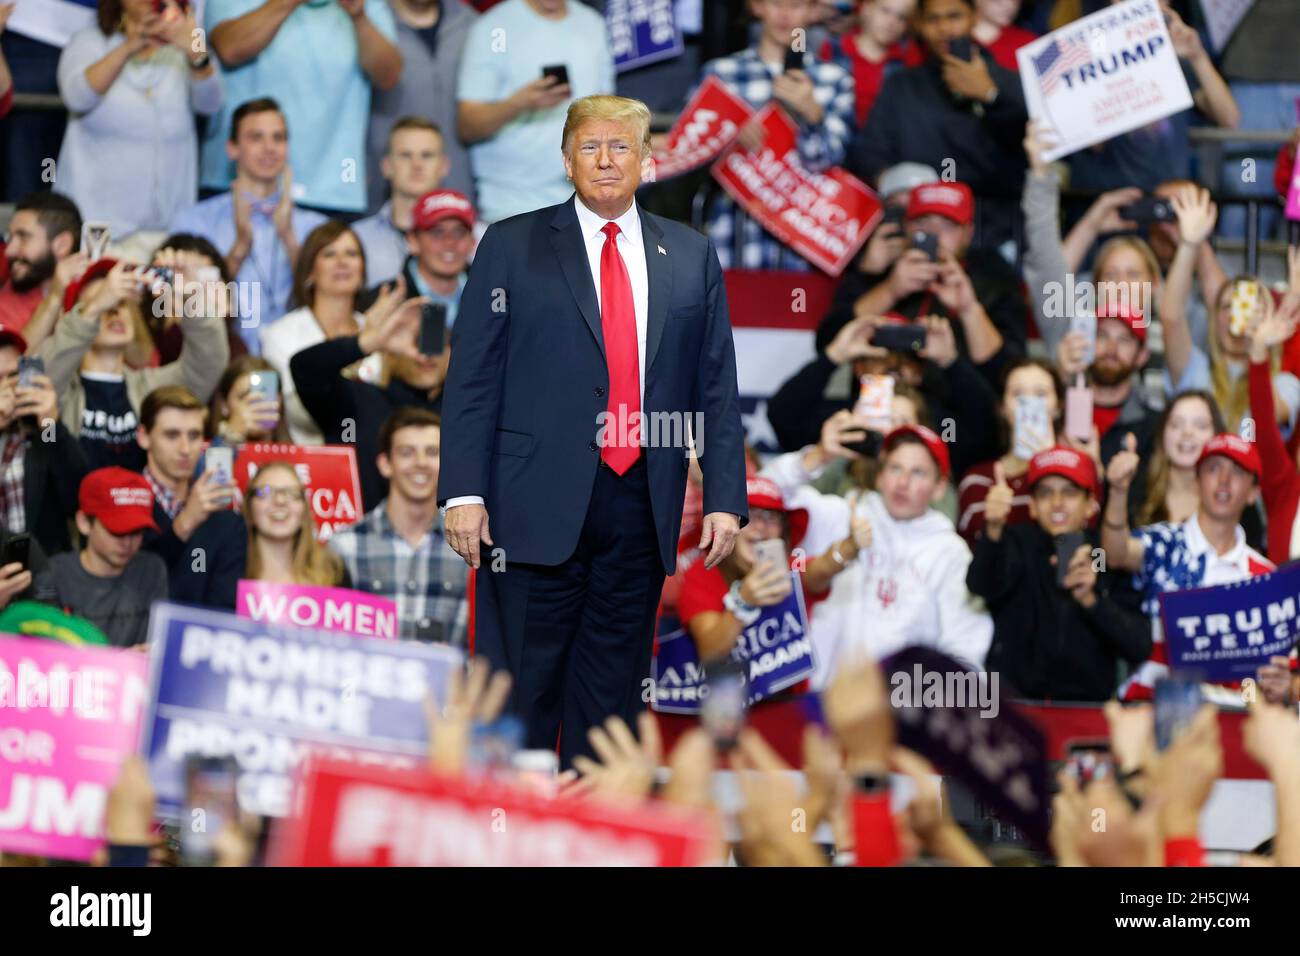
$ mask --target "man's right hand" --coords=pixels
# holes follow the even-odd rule
[[[888,280],[890,295],[897,302],[913,294],[927,289],[940,278],[940,268],[938,264],[930,261],[925,252],[917,249],[907,249],[895,263]]]
[[[220,483],[216,472],[206,472],[192,484],[183,507],[173,522],[173,531],[182,541],[186,540],[215,512],[228,509],[236,486],[230,483]]]
[[[568,100],[571,94],[570,85],[559,83],[553,76],[542,76],[520,87],[512,96],[519,113],[549,109]]]
[[[1012,509],[1014,493],[1005,476],[1002,463],[994,462],[994,483],[985,497],[985,534],[991,541],[999,541]]]
[[[1123,449],[1115,454],[1109,462],[1106,473],[1107,482],[1113,490],[1126,493],[1135,475],[1140,462],[1137,452],[1137,439],[1131,432],[1125,436]]]
[[[444,529],[447,540],[453,550],[465,560],[470,567],[476,569],[481,566],[480,543],[493,546],[489,528],[489,517],[484,504],[462,504],[447,509],[444,524]]]

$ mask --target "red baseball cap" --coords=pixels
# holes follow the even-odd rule
[[[806,531],[809,518],[808,511],[802,508],[787,509],[782,493],[777,485],[770,479],[760,476],[754,476],[747,479],[747,502],[749,507],[782,512],[788,516],[791,544],[795,546],[801,541]]]
[[[889,452],[898,438],[905,434],[910,434],[919,438],[934,459],[943,478],[948,478],[950,474],[950,462],[948,450],[944,441],[930,429],[920,425],[904,424],[894,429],[887,434],[883,443],[883,450]]]
[[[1149,322],[1140,309],[1134,308],[1127,304],[1102,302],[1095,313],[1098,323],[1104,319],[1113,319],[1124,323],[1141,344],[1145,344]]]
[[[967,225],[973,220],[974,202],[972,191],[966,184],[958,182],[936,182],[917,186],[911,192],[906,212],[906,219],[910,220],[929,214],[937,214],[945,217],[960,225]]]
[[[27,351],[27,344],[24,337],[17,330],[0,324],[0,347],[6,347],[11,346],[16,348],[21,355]]]
[[[1065,478],[1086,491],[1095,495],[1098,489],[1097,474],[1095,463],[1091,457],[1072,448],[1058,445],[1038,453],[1031,459],[1027,475],[1027,484],[1032,488],[1039,480],[1050,475],[1057,475]]]
[[[1262,463],[1255,445],[1232,433],[1220,433],[1211,438],[1205,445],[1197,461],[1197,468],[1202,462],[1215,455],[1221,455],[1228,458],[1252,474],[1257,481],[1262,479]]]
[[[150,485],[141,474],[118,467],[106,467],[90,472],[82,481],[79,491],[79,509],[89,517],[96,518],[114,534],[123,535],[149,528],[159,530],[152,516],[154,496]]]
[[[424,194],[416,204],[412,216],[412,230],[419,231],[430,229],[439,222],[448,218],[456,218],[472,229],[476,219],[474,209],[466,195],[454,190],[437,190]]]
[[[76,304],[85,285],[94,280],[107,275],[119,260],[112,258],[102,258],[90,264],[82,274],[70,283],[65,291],[63,302],[63,311],[70,311]]]

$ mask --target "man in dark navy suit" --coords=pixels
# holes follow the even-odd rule
[[[743,443],[732,338],[721,271],[712,243],[691,228],[638,209],[634,192],[650,167],[649,109],[637,100],[593,95],[570,104],[563,135],[564,163],[577,192],[569,201],[492,224],[479,245],[455,324],[443,405],[443,440],[438,492],[448,542],[477,573],[476,651],[513,675],[512,709],[525,720],[529,748],[559,748],[563,766],[591,751],[586,732],[613,714],[632,722],[646,700],[656,610],[664,578],[674,570],[691,443],[704,471],[704,526],[700,545],[711,568],[728,555],[747,514]]]

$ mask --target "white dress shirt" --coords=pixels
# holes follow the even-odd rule
[[[612,221],[618,225],[620,231],[616,238],[617,247],[623,258],[631,286],[637,331],[639,368],[640,403],[644,412],[646,345],[648,321],[648,270],[638,208],[635,200],[624,213]],[[603,230],[607,220],[591,210],[575,195],[573,199],[599,308],[601,296],[601,258],[607,238]],[[467,504],[483,504],[482,496],[461,496],[447,500],[445,509]]]

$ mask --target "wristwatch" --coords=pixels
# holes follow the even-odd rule
[[[864,795],[877,795],[889,792],[891,787],[891,778],[889,774],[866,773],[854,776],[854,783],[855,791]]]
[[[191,69],[196,70],[201,70],[206,68],[210,62],[210,55],[205,51],[198,60],[191,60],[190,63]]]
[[[753,624],[761,614],[761,608],[748,603],[740,596],[741,582],[735,581],[723,599],[724,608],[732,614],[745,626]]]

